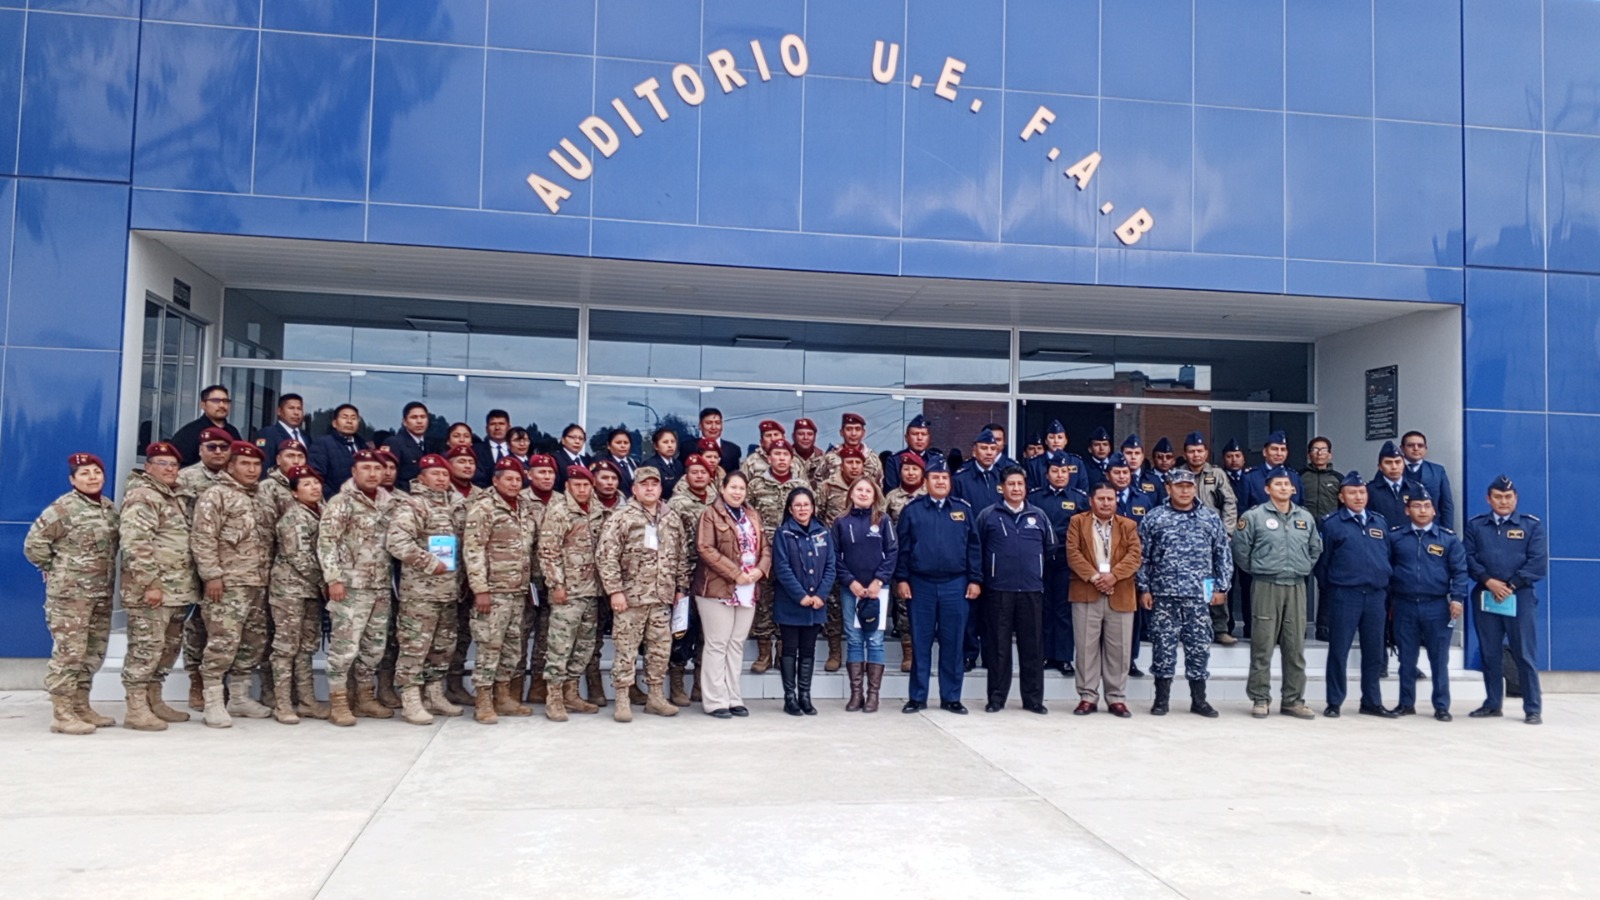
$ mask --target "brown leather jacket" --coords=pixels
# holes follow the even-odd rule
[[[691,593],[695,596],[723,599],[734,597],[735,581],[740,573],[738,541],[736,526],[724,503],[718,500],[706,508],[700,516],[696,531],[696,541],[699,557],[691,582]],[[746,503],[744,510],[754,528],[757,542],[757,566],[763,578],[769,577],[771,569],[771,548],[763,533],[760,515]]]

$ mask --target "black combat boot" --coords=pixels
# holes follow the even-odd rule
[[[797,669],[797,703],[803,714],[809,716],[817,715],[817,712],[811,701],[811,692],[815,661],[814,657],[799,659]]]
[[[1156,678],[1155,683],[1155,698],[1151,711],[1152,715],[1160,716],[1168,714],[1172,678]]]
[[[1220,714],[1207,702],[1206,693],[1206,681],[1202,679],[1198,680],[1192,680],[1188,681],[1191,697],[1191,712],[1195,714],[1210,718],[1216,718]]]

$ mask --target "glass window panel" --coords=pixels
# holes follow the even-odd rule
[[[573,374],[577,373],[577,341],[573,338],[529,335],[489,334],[473,333],[468,338],[468,366],[477,369],[498,369]]]
[[[559,442],[560,432],[568,423],[577,420],[579,388],[562,381],[533,379],[470,377],[465,382],[465,421],[473,426],[475,433],[483,435],[487,414],[492,409],[503,409],[509,414],[512,424],[528,429],[534,450],[552,451]]]
[[[456,368],[465,367],[467,360],[467,334],[385,328],[354,327],[351,331],[351,344],[350,355],[353,362],[393,365]],[[296,349],[292,344],[288,349],[292,352]]]
[[[1186,399],[1201,403],[1211,400],[1252,400],[1276,402],[1310,402],[1311,348],[1305,343],[1239,341],[1127,336],[1061,334],[1023,332],[1020,341],[1020,379],[1027,392]]]
[[[1289,463],[1297,468],[1305,464],[1303,449],[1310,438],[1311,415],[1303,413],[1260,412],[1244,410],[1205,410],[1196,406],[1172,406],[1109,401],[1101,403],[1061,402],[1033,400],[1019,402],[1018,425],[1022,435],[1042,433],[1051,420],[1061,420],[1069,435],[1068,449],[1080,455],[1087,454],[1087,438],[1095,427],[1105,427],[1113,433],[1113,446],[1119,445],[1128,434],[1138,434],[1149,456],[1149,448],[1166,436],[1181,450],[1182,439],[1192,431],[1199,431],[1211,444],[1211,462],[1221,465],[1221,447],[1234,438],[1246,449],[1247,466],[1261,463],[1260,448],[1266,434],[1275,429],[1285,430],[1291,450]]]
[[[717,405],[710,400],[720,392],[705,394],[696,389],[672,388],[637,385],[591,384],[588,391],[588,452],[604,452],[607,431],[619,427],[628,429],[634,440],[633,455],[640,460],[654,452],[649,445],[649,436],[658,427],[671,427],[680,437],[680,456],[692,452],[691,441],[698,438],[698,413],[705,405]],[[552,423],[548,431],[557,436],[566,422]]]
[[[280,356],[287,359],[315,361],[346,362],[352,360],[354,328],[348,326],[296,323],[286,323],[282,330],[282,346]]]

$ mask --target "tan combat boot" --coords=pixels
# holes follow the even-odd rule
[[[175,709],[166,704],[162,697],[162,690],[163,686],[161,681],[156,681],[148,684],[147,697],[149,706],[153,714],[165,722],[172,723],[188,722],[191,718],[189,714]]]
[[[457,717],[463,715],[463,709],[449,701],[445,696],[443,684],[440,680],[426,683],[422,690],[424,708],[431,713],[448,717]]]
[[[647,701],[647,696],[645,692],[641,690],[636,679],[634,684],[630,685],[628,692],[629,701],[631,705],[640,706],[645,705]]]
[[[829,635],[827,639],[829,651],[824,667],[825,672],[833,673],[839,670],[842,663],[842,640],[841,636]]]
[[[598,712],[598,706],[588,702],[579,696],[576,682],[570,680],[561,683],[560,692],[564,707],[567,711],[582,714],[593,714]]]
[[[251,675],[247,674],[232,676],[233,688],[227,695],[226,708],[230,716],[249,718],[267,718],[272,716],[272,710],[251,698],[250,693]]]
[[[909,633],[903,633],[901,637],[902,660],[901,665],[901,672],[911,672],[913,664],[913,644],[912,639]]]
[[[474,695],[463,687],[464,675],[453,673],[448,675],[445,684],[445,695],[449,702],[465,706],[474,705]]]
[[[546,703],[549,691],[548,685],[542,676],[530,675],[525,702],[531,705]]]
[[[545,714],[548,720],[556,722],[566,722],[569,718],[564,702],[560,685],[549,685],[545,700]]]
[[[494,693],[495,711],[498,715],[517,716],[532,716],[533,708],[521,704],[513,692],[513,682],[497,682],[494,686]]]
[[[89,704],[89,688],[80,686],[73,696],[74,710],[79,719],[97,727],[108,727],[116,725],[116,721],[110,717],[102,715],[91,708]]]
[[[604,708],[608,703],[604,689],[604,683],[598,663],[592,663],[585,670],[585,675],[587,687],[587,698],[590,703],[598,708]]]
[[[203,685],[202,675],[196,670],[189,671],[190,686],[187,703],[190,709],[200,711],[204,709]]]
[[[494,706],[493,690],[492,686],[479,686],[476,690],[474,719],[479,723],[492,725],[498,723],[498,718]]]
[[[632,707],[629,702],[624,702],[619,695],[613,709],[613,717],[615,721],[623,723],[631,722],[633,720]]]
[[[344,727],[356,725],[356,719],[350,708],[348,691],[342,687],[330,688],[330,711],[328,719],[334,725]]]
[[[356,705],[353,712],[358,716],[380,719],[388,719],[393,717],[393,711],[377,701],[374,688],[370,679],[364,678],[358,682],[356,689]]]
[[[206,726],[216,728],[227,728],[232,726],[232,719],[226,707],[224,686],[220,681],[216,684],[205,686],[203,690],[203,721]]]
[[[276,721],[282,724],[298,724],[300,719],[293,701],[293,673],[285,666],[280,665],[270,669],[273,675],[272,712]],[[262,671],[264,675],[269,669],[265,666]],[[267,694],[264,685],[263,695]]]
[[[314,674],[309,658],[302,658],[295,666],[294,679],[299,697],[297,714],[302,717],[324,720],[330,717],[330,708],[328,704],[318,702],[316,698]]]
[[[668,672],[669,701],[676,707],[687,707],[691,705],[690,697],[684,691],[685,666],[679,665],[671,665]]]
[[[757,642],[757,657],[751,667],[751,673],[760,674],[765,672],[771,667],[773,658],[772,652],[773,648],[772,638],[759,638]]]
[[[657,684],[649,687],[644,711],[660,716],[668,717],[677,715],[679,711],[678,707],[669,702],[666,696],[662,685]]]
[[[396,691],[394,680],[394,669],[380,668],[377,674],[377,688],[376,697],[377,701],[390,710],[402,708],[402,701]]]
[[[163,731],[167,729],[167,723],[154,715],[149,706],[149,694],[147,686],[130,686],[126,690],[127,713],[124,720],[124,727],[134,730],[147,731]]]
[[[67,695],[51,694],[52,712],[51,731],[55,733],[78,735],[92,734],[97,730],[95,726],[78,718],[74,709],[73,698]]]
[[[432,716],[423,708],[421,700],[421,689],[416,686],[408,686],[400,689],[400,698],[402,705],[402,717],[406,722],[417,725],[431,725],[434,721]]]

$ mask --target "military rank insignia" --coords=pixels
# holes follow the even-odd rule
[[[1520,540],[1525,539],[1525,532],[1521,529],[1512,529],[1507,532],[1507,538],[1510,539]]]
[[[950,514],[951,521],[966,521],[966,515],[965,511],[956,511],[952,510]]]
[[[1075,501],[1067,500],[1061,501],[1061,508],[1065,510],[1072,510],[1076,509]]]
[[[1247,521],[1241,517],[1237,522],[1236,528],[1239,530],[1245,530],[1248,526]]]
[[[1297,530],[1307,530],[1307,523],[1303,520],[1297,519],[1294,521],[1294,525]]]
[[[1377,528],[1372,528],[1367,531],[1370,537],[1378,539],[1383,539],[1385,536],[1382,530]]]
[[[1132,514],[1138,516],[1142,516],[1146,514],[1146,508],[1141,506],[1133,506],[1131,509]]]
[[[1435,556],[1443,556],[1445,552],[1445,548],[1441,545],[1437,544],[1430,544],[1427,548],[1428,553]]]

